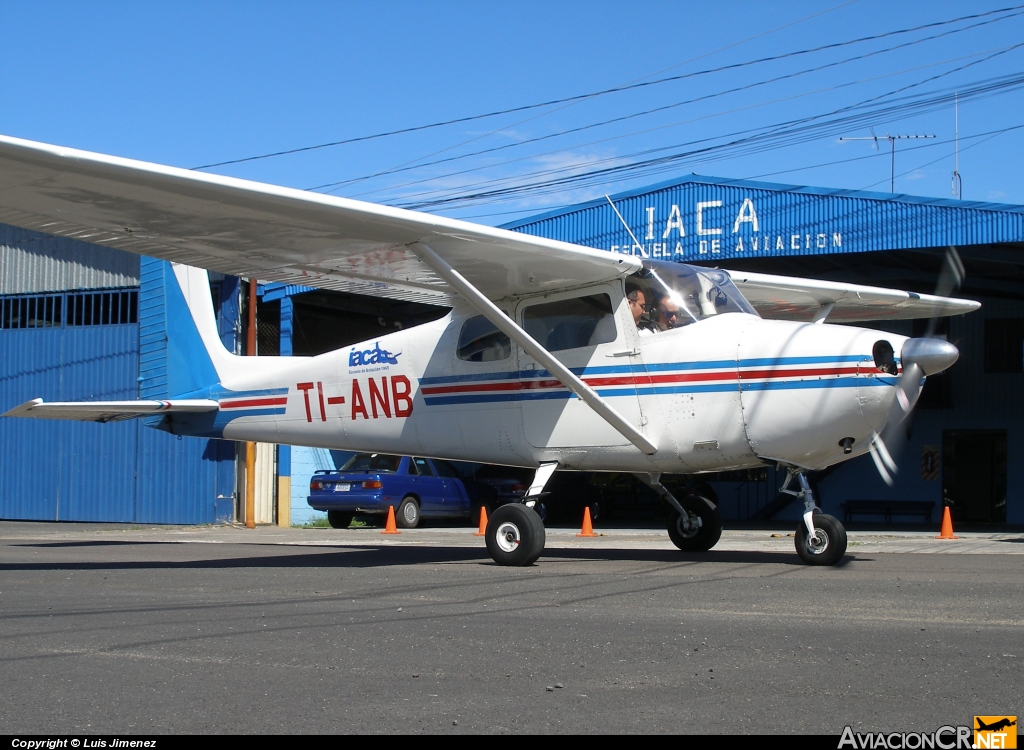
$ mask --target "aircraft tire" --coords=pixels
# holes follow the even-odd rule
[[[722,521],[717,507],[709,500],[698,495],[689,495],[679,500],[684,509],[701,519],[701,527],[695,531],[685,531],[681,526],[681,516],[674,509],[670,509],[668,520],[668,532],[671,540],[680,550],[704,552],[710,549],[719,541],[722,531]]]
[[[527,566],[532,564],[538,559],[544,548],[546,540],[546,533],[544,525],[539,516],[534,510],[518,503],[510,503],[498,507],[489,518],[485,538],[488,551],[492,558],[498,565],[511,566]]]
[[[416,528],[421,520],[419,505],[414,497],[410,496],[405,496],[396,511],[396,525],[402,528]]]
[[[817,513],[812,516],[813,525],[824,542],[816,544],[809,544],[809,535],[805,526],[802,522],[796,531],[795,540],[796,551],[800,558],[807,564],[821,566],[837,564],[845,554],[847,547],[847,535],[844,526],[835,517],[822,513]]]
[[[328,511],[327,514],[328,522],[332,529],[347,529],[350,525],[353,519],[353,514],[347,513],[340,511]]]

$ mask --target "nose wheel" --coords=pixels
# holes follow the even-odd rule
[[[834,517],[820,513],[812,514],[813,536],[803,523],[798,527],[795,538],[796,552],[804,562],[811,565],[833,565],[839,562],[845,554],[847,546],[847,535],[844,526]]]
[[[795,535],[795,545],[798,556],[808,565],[834,565],[841,560],[847,550],[847,535],[843,524],[833,517],[822,513],[816,505],[813,494],[805,475],[802,470],[790,468],[780,492],[792,495],[804,501],[805,513]],[[788,488],[794,478],[798,479],[800,489],[795,491]]]

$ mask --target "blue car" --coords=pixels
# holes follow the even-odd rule
[[[452,465],[442,460],[374,453],[355,454],[340,470],[320,470],[312,477],[307,502],[313,509],[327,511],[329,524],[334,528],[347,528],[355,515],[385,516],[392,505],[395,509],[397,526],[415,528],[423,518],[460,518],[475,523],[482,505],[491,513],[498,502],[496,491],[486,485],[470,480],[463,480]]]

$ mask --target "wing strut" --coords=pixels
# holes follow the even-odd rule
[[[625,419],[606,401],[581,379],[558,360],[451,266],[424,243],[414,243],[408,246],[423,262],[440,276],[460,294],[468,303],[544,367],[555,378],[587,404],[603,419],[644,453],[649,455],[657,452],[657,446]]]

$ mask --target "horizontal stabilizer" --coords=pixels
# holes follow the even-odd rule
[[[218,401],[202,399],[113,401],[71,402],[45,402],[41,399],[32,399],[10,410],[0,416],[99,422],[103,423],[124,420],[147,415],[177,412],[209,412],[218,410],[219,406]]]

